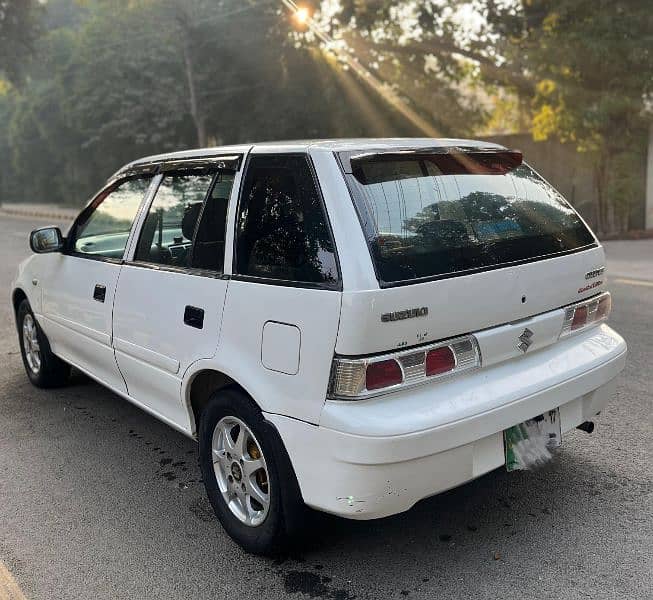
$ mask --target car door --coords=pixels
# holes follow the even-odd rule
[[[227,212],[230,197],[237,174],[237,162],[215,160],[215,166],[196,168],[174,164],[174,170],[164,170],[130,252],[132,256],[125,262],[119,279],[114,308],[114,345],[119,366],[127,385],[129,395],[139,404],[173,426],[185,431],[191,430],[187,414],[181,402],[181,384],[183,375],[190,364],[197,360],[213,356],[218,345],[223,307],[228,281],[222,278],[224,258]]]
[[[112,344],[112,315],[114,296],[124,254],[140,207],[148,190],[151,180],[151,176],[138,176],[117,181],[100,192],[76,220],[68,235],[64,252],[45,255],[38,282],[42,290],[42,311],[40,322],[50,341],[53,351],[59,356],[115,390],[125,393],[126,387],[117,365]]]

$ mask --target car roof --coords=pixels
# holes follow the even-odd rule
[[[447,147],[478,147],[504,149],[501,145],[484,141],[466,139],[446,138],[335,138],[333,139],[314,139],[270,141],[245,144],[229,145],[185,150],[148,156],[133,161],[122,167],[114,176],[149,163],[155,163],[171,160],[179,160],[218,157],[232,154],[237,155],[249,152],[258,153],[281,152],[306,152],[313,149],[331,152],[385,150],[396,148],[412,148]]]

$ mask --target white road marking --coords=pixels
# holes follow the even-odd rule
[[[0,559],[0,600],[27,600],[26,597],[21,590],[19,586],[3,562]]]
[[[619,278],[614,278],[613,281],[617,283],[621,283],[629,285],[649,287],[653,287],[653,282],[649,281],[635,279]]]

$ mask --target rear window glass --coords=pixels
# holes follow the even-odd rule
[[[487,168],[466,157],[452,168],[451,155],[430,155],[352,160],[352,175],[346,175],[372,255],[379,280],[384,284],[456,274],[495,267],[577,249],[594,243],[594,238],[573,209],[554,189],[524,163],[515,168]]]

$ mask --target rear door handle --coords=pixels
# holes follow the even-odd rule
[[[96,284],[94,290],[93,297],[96,301],[104,303],[106,296],[106,286],[101,284]]]
[[[186,305],[184,313],[184,323],[189,326],[199,329],[203,329],[204,310],[200,308],[188,305]]]

